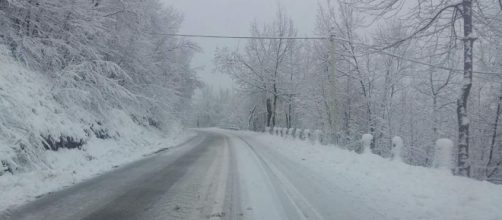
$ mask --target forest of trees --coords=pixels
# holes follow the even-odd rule
[[[346,146],[359,140],[362,134],[369,133],[373,135],[372,151],[384,157],[390,156],[391,142],[394,136],[403,137],[405,144],[404,157],[407,163],[422,166],[431,166],[435,141],[443,137],[457,141],[457,174],[497,182],[502,181],[502,145],[500,122],[502,99],[502,19],[501,14],[502,4],[499,0],[476,1],[466,0],[414,1],[358,0],[352,1],[338,0],[321,3],[318,8],[315,36],[327,37],[319,40],[290,39],[298,36],[294,23],[283,10],[278,10],[276,20],[263,24],[251,23],[250,35],[257,38],[248,40],[246,46],[240,49],[220,48],[215,55],[217,70],[229,74],[241,88],[232,96],[245,97],[225,104],[229,108],[221,108],[222,115],[232,115],[241,128],[263,131],[265,127],[275,127],[321,129],[329,136],[331,143]],[[280,39],[262,39],[274,36]],[[214,100],[219,96],[213,92]]]
[[[392,137],[399,136],[405,141],[404,158],[411,165],[431,166],[435,141],[442,137],[457,140],[457,174],[502,183],[502,141],[501,137],[502,91],[502,2],[498,0],[441,0],[435,1],[379,0],[329,0],[319,3],[314,35],[319,38],[300,39],[294,23],[285,10],[279,9],[274,20],[263,24],[255,22],[250,25],[250,38],[242,49],[220,48],[215,55],[216,70],[231,75],[240,90],[219,92],[204,87],[200,98],[192,105],[193,92],[201,86],[191,65],[192,56],[200,49],[192,41],[170,35],[178,33],[183,16],[172,8],[166,7],[158,0],[0,0],[0,44],[6,46],[14,58],[53,82],[50,89],[53,99],[78,121],[92,129],[106,125],[115,108],[125,112],[138,124],[162,130],[168,128],[170,123],[188,121],[198,126],[233,126],[260,131],[272,127],[321,129],[327,136],[330,143],[346,146],[359,141],[362,134],[373,134],[372,151],[384,157],[390,157]],[[32,144],[51,142],[50,135],[64,135],[64,131],[51,133],[37,135]],[[6,128],[0,130],[0,137],[9,141],[14,135]],[[94,131],[102,139],[109,135]],[[3,126],[10,120],[0,117]]]
[[[195,75],[195,71],[191,69],[190,62],[193,53],[199,49],[193,42],[161,35],[167,33],[176,33],[180,27],[183,16],[171,8],[166,8],[157,0],[134,1],[127,0],[3,0],[0,3],[0,43],[8,46],[17,60],[21,61],[35,70],[43,72],[58,81],[57,87],[61,87],[57,95],[63,101],[73,102],[77,106],[83,102],[71,91],[86,90],[97,94],[91,98],[108,100],[92,100],[98,103],[105,103],[110,106],[99,106],[104,108],[119,105],[126,107],[135,107],[124,102],[132,101],[137,103],[136,108],[130,112],[138,111],[139,116],[150,115],[153,120],[161,122],[166,117],[173,117],[164,114],[178,111],[188,104],[194,90],[198,85]],[[107,111],[104,109],[92,109],[96,111]]]
[[[190,106],[192,94],[200,84],[191,65],[192,56],[200,49],[192,41],[165,35],[177,33],[182,22],[182,15],[174,9],[166,6],[158,0],[0,0],[0,45],[7,48],[14,59],[41,75],[27,80],[41,80],[40,84],[46,81],[51,82],[46,89],[50,95],[41,94],[37,97],[24,97],[28,99],[40,99],[38,106],[19,107],[22,100],[13,100],[11,91],[0,90],[0,139],[4,144],[0,150],[2,165],[10,171],[28,165],[40,155],[36,149],[56,150],[60,148],[78,148],[90,138],[125,138],[127,127],[123,126],[124,120],[130,120],[140,127],[155,129],[165,132],[186,120],[184,112]],[[26,120],[33,115],[46,122],[36,124]],[[15,156],[9,157],[7,152],[14,152]],[[66,118],[59,121],[57,117]],[[136,135],[142,135],[136,132],[131,132]]]

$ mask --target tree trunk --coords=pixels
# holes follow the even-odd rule
[[[272,122],[271,122],[273,127],[275,127],[276,123],[276,117],[277,101],[278,98],[277,93],[277,88],[275,82],[273,88],[274,93],[273,97],[272,112]]]
[[[350,124],[351,122],[351,111],[352,111],[351,107],[351,103],[352,99],[349,97],[350,98],[346,98],[345,109],[344,114],[344,118],[343,123],[344,121],[343,127],[345,135],[345,143],[343,144],[347,144],[350,143],[351,131],[350,132],[351,128]],[[346,94],[350,96],[349,93],[350,95],[351,82],[350,77],[347,77],[346,86]]]
[[[472,35],[472,0],[463,0],[462,5],[462,13],[464,25],[464,37],[463,41],[464,45],[464,64],[463,85],[461,90],[461,94],[457,102],[458,132],[458,141],[457,174],[470,177],[469,148],[469,126],[470,124],[467,112],[468,100],[472,86],[473,64],[473,49],[474,39]]]
[[[439,120],[438,116],[437,101],[437,94],[433,94],[433,107],[432,105],[433,111],[433,123],[432,127],[433,137],[433,144],[439,138],[438,129]]]
[[[271,101],[268,97],[266,100],[267,119],[267,123],[266,126],[269,127],[271,127],[272,111],[272,106]]]
[[[492,171],[490,171],[490,169],[496,166],[493,156],[494,154],[497,135],[498,124],[500,119],[500,115],[502,111],[502,92],[499,97],[494,123],[492,138],[490,148],[489,154],[489,158],[485,172],[487,178],[490,178],[495,173]]]
[[[369,128],[369,132],[373,137],[372,141],[371,142],[370,148],[372,152],[372,153],[380,155],[376,148],[376,139],[377,139],[375,135],[375,122],[374,122],[372,113],[370,101],[368,99],[367,104],[368,123]]]
[[[293,107],[291,103],[292,103],[292,97],[290,96],[289,100],[288,109],[288,113],[286,115],[286,126],[288,129],[292,127],[292,121],[293,111]]]
[[[257,130],[256,127],[255,123],[254,122],[256,109],[257,107],[256,104],[250,112],[248,119],[248,129],[255,131]]]

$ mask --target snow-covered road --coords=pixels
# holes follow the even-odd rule
[[[327,176],[307,165],[312,158],[306,153],[297,158],[283,150],[294,149],[294,146],[282,146],[292,142],[282,142],[281,147],[275,146],[278,142],[268,141],[254,134],[243,132],[234,132],[215,129],[199,130],[198,135],[178,148],[149,157],[61,191],[47,195],[33,202],[0,215],[1,219],[31,219],[35,220],[82,219],[96,220],[103,219],[253,219],[261,220],[302,219],[399,219],[406,216],[418,219],[438,219],[433,207],[427,212],[421,212],[425,205],[412,209],[425,214],[421,216],[410,212],[404,204],[410,201],[403,199],[403,207],[392,207],[397,210],[402,209],[407,213],[382,209],[379,205],[392,204],[393,200],[382,200],[380,204],[371,202],[374,197],[370,195],[363,197],[346,184],[365,184],[363,183],[348,183],[348,178]],[[439,219],[449,219],[442,215]],[[400,189],[396,188],[396,193],[400,193]]]
[[[3,218],[12,219],[56,220],[61,219],[233,219],[352,219],[357,218],[361,219],[377,215],[370,210],[350,209],[350,201],[341,201],[342,193],[329,191],[320,186],[321,181],[309,175],[309,171],[271,149],[239,136],[212,130],[214,131],[201,131],[199,135],[181,147],[174,153],[156,155],[128,165],[114,171],[58,192],[47,195],[18,209],[3,214]]]

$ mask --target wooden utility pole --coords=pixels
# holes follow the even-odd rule
[[[328,97],[326,97],[325,103],[328,113],[327,117],[328,115],[329,134],[332,142],[336,142],[336,67],[335,41],[336,37],[335,34],[331,33],[328,39],[329,51],[327,63],[327,74],[328,76],[326,80],[328,80]]]

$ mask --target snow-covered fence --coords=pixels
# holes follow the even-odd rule
[[[452,170],[455,166],[455,163],[453,151],[454,145],[453,141],[449,139],[443,138],[444,139],[439,139],[436,141],[436,145],[434,157],[433,166],[435,168]]]
[[[278,136],[285,137],[289,135],[291,135],[294,130],[291,127],[290,129],[279,127],[265,127],[265,133],[268,133],[272,135],[276,135]]]
[[[285,128],[277,127],[269,128],[271,127],[266,127],[265,129],[265,133],[268,133],[272,135],[280,136],[286,138],[300,139],[301,140],[309,141],[316,144],[325,144],[326,140],[325,139],[325,134],[320,130],[316,130],[312,131],[308,129],[292,128]]]
[[[331,135],[320,130],[313,130],[297,128],[282,128],[278,127],[272,128],[265,128],[265,132],[286,138],[291,138],[310,142],[314,144],[332,144],[329,139]],[[454,151],[453,153],[454,143],[449,139],[439,139],[436,143],[434,158],[432,162],[432,168],[453,170],[455,167]],[[405,149],[403,138],[396,136],[391,139],[392,145],[390,155],[391,160],[400,162],[413,164],[406,155],[412,151],[414,155],[422,155],[423,158],[427,157],[426,153],[421,151],[416,153],[417,148],[409,147]],[[371,153],[371,145],[374,140],[373,134],[363,134],[360,139],[344,145],[336,145],[341,148],[355,152],[359,154]]]

